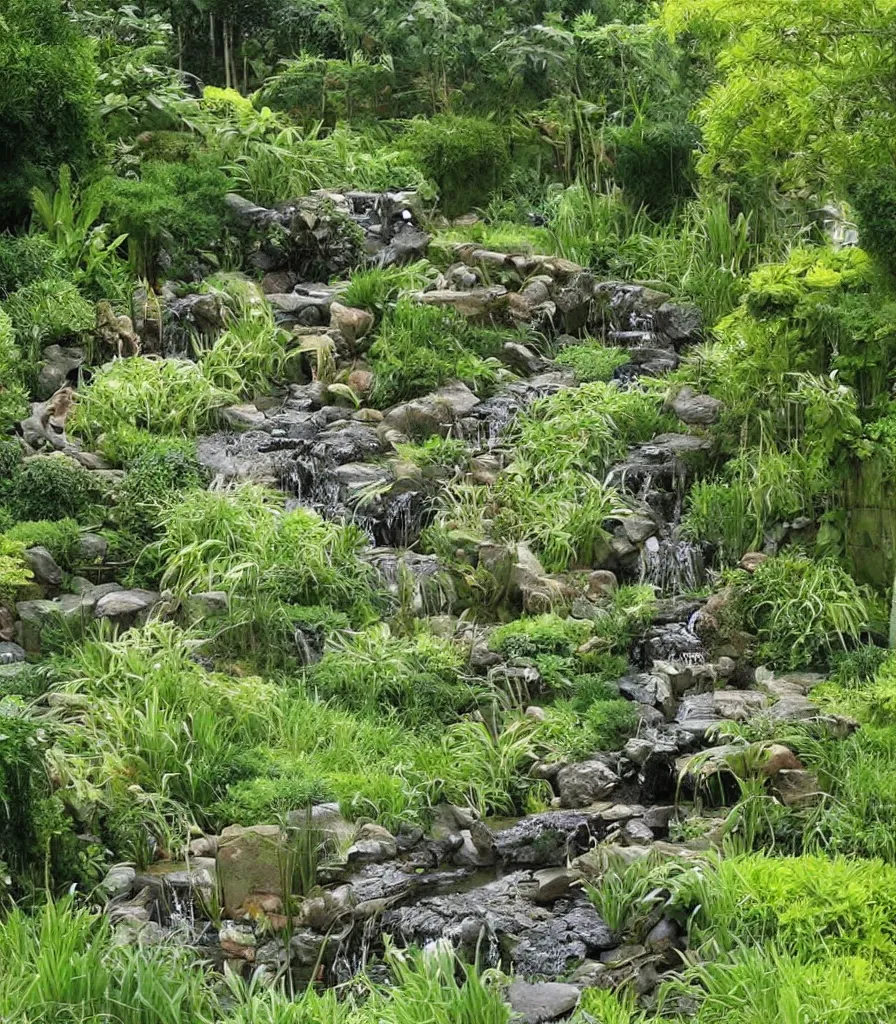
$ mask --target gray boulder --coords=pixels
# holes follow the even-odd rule
[[[592,760],[571,765],[558,772],[557,783],[561,805],[570,808],[580,808],[605,799],[617,788],[621,781],[615,773],[600,761]]]
[[[529,983],[518,979],[512,982],[508,991],[508,1001],[515,1012],[520,1015],[523,1024],[543,1024],[569,1015],[577,1007],[581,991],[574,985],[556,982]]]
[[[689,425],[709,425],[716,422],[724,404],[719,400],[711,396],[697,393],[689,387],[683,387],[669,403],[671,409],[680,420]]]
[[[93,610],[94,617],[98,619],[108,619],[119,624],[131,624],[139,619],[143,619],[159,601],[160,596],[156,592],[138,589],[115,591],[104,595],[97,600]]]
[[[27,549],[24,553],[24,560],[31,571],[35,581],[42,586],[54,588],[61,586],[63,575],[62,570],[48,549],[42,546],[38,546]]]

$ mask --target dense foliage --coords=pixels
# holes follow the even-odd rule
[[[423,952],[394,949],[378,928],[405,896],[362,900],[363,968],[337,993],[315,984],[338,973],[320,958],[298,985],[278,952],[229,954],[216,884],[186,912],[207,916],[229,962],[224,974],[175,944],[134,944],[124,925],[157,925],[145,907],[101,915],[110,865],[132,864],[147,892],[166,889],[153,873],[214,846],[225,827],[279,823],[310,845],[311,875],[251,919],[252,941],[300,948],[306,904],[328,900],[349,859],[426,894],[430,868],[477,885],[493,866],[503,819],[562,810],[599,818],[602,842],[571,869],[591,881],[565,890],[562,871],[537,882],[597,911],[639,974],[637,985],[604,953],[573,978],[587,979],[572,1024],[875,1024],[896,1017],[896,661],[884,644],[896,647],[896,176],[893,145],[896,0],[490,0],[144,0],[0,0],[0,1019],[40,1024],[508,1024],[505,942],[479,935],[472,967],[441,942]],[[376,865],[376,843],[329,850],[319,878],[311,807],[335,803],[346,830],[388,828],[402,864]],[[607,800],[562,791],[583,763],[592,774],[620,772]],[[810,789],[789,795],[771,767],[783,747],[788,773]],[[540,837],[513,867],[537,868]],[[337,944],[345,921],[337,914],[323,929]],[[468,826],[445,836],[445,813]],[[573,861],[573,840],[549,864]],[[658,835],[671,845],[641,856]]]

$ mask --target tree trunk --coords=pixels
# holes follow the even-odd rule
[[[229,25],[226,20],[223,25],[222,37],[223,39],[223,49],[225,80],[225,88],[230,90],[231,86],[230,64],[229,43]]]

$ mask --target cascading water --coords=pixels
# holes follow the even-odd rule
[[[674,532],[672,536],[663,538],[651,537],[643,545],[640,556],[640,582],[653,585],[662,596],[673,596],[694,591],[702,585],[705,575],[703,555],[699,545],[676,536]]]

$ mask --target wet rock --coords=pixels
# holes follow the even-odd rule
[[[479,404],[479,400],[462,382],[454,382],[439,389],[431,394],[396,407],[387,412],[384,422],[386,426],[400,431],[410,437],[440,434],[459,419],[469,414]]]
[[[502,360],[510,367],[523,375],[532,376],[543,371],[549,366],[548,362],[524,345],[516,342],[506,342],[502,349]]]
[[[577,876],[566,867],[543,868],[532,873],[536,886],[533,895],[534,902],[542,904],[550,904],[569,895],[572,886]]]
[[[620,783],[619,777],[600,761],[592,760],[568,766],[558,773],[557,782],[561,805],[565,807],[580,808],[606,798]]]
[[[670,823],[677,814],[677,810],[675,806],[671,805],[657,805],[646,808],[643,819],[644,823],[655,833],[664,835],[667,831]]]
[[[103,562],[108,554],[109,544],[104,536],[94,533],[84,533],[80,535],[78,554],[83,561],[90,564],[98,564]]]
[[[644,941],[647,951],[658,953],[664,953],[676,948],[680,937],[680,929],[675,922],[667,918],[663,918],[649,931]]]
[[[228,922],[220,929],[218,938],[221,950],[229,957],[243,960],[254,964],[256,956],[257,939],[254,929],[251,925],[237,924]]]
[[[713,704],[715,712],[723,718],[739,722],[746,722],[767,707],[768,701],[764,694],[754,691],[725,689],[716,691],[713,696]]]
[[[641,845],[652,844],[654,837],[652,830],[640,819],[635,818],[628,821],[623,825],[619,832],[619,839],[629,845]]]
[[[231,917],[237,917],[249,898],[261,895],[270,895],[282,898],[282,884],[284,860],[286,855],[285,837],[279,826],[260,825],[249,827],[235,825],[224,829],[218,841],[216,857],[216,867],[221,888],[225,912]]]
[[[122,864],[114,866],[108,871],[100,884],[100,888],[111,898],[126,896],[130,892],[136,876],[136,871],[134,867]]]
[[[238,430],[256,429],[265,425],[266,415],[252,403],[226,407],[221,410],[221,417],[228,426]]]
[[[374,326],[374,315],[365,310],[344,306],[337,302],[333,302],[330,307],[330,326],[338,330],[352,349],[357,343],[367,335]]]
[[[26,658],[26,653],[24,649],[16,643],[9,641],[2,641],[0,644],[0,666],[24,663]]]
[[[622,522],[622,529],[627,539],[631,544],[638,545],[655,535],[658,531],[656,523],[651,519],[644,516],[632,515],[626,517]]]
[[[38,374],[37,389],[37,397],[43,400],[48,399],[61,388],[69,384],[75,384],[78,371],[85,361],[85,355],[83,349],[76,347],[64,347],[57,345],[52,345],[43,349],[42,354],[43,363]]]
[[[558,866],[566,863],[568,859],[587,849],[602,833],[601,821],[599,815],[560,811],[533,815],[522,819],[511,827],[494,833],[494,847],[497,858],[503,865]]]
[[[723,406],[721,401],[708,395],[699,394],[689,387],[685,387],[680,389],[669,404],[672,412],[683,422],[689,425],[709,425],[717,421]]]
[[[654,803],[674,798],[676,788],[675,771],[675,759],[678,749],[676,745],[669,743],[656,743],[642,763],[638,775],[640,799],[647,803]]]
[[[522,1024],[540,1024],[567,1016],[577,1007],[581,992],[576,986],[562,983],[530,983],[516,979],[511,984],[508,991],[508,1000],[515,1013],[520,1015]]]
[[[740,560],[739,567],[751,574],[768,559],[768,555],[762,552],[751,551],[744,554]]]
[[[608,570],[595,570],[588,575],[588,589],[589,595],[598,598],[611,596],[618,588],[618,581],[616,575],[612,572]]]
[[[456,291],[441,289],[416,293],[413,297],[415,301],[423,305],[446,307],[452,308],[462,315],[474,318],[482,317],[498,312],[507,307],[509,300],[508,290],[502,285],[474,288],[467,291]]]
[[[818,780],[814,773],[801,769],[783,768],[774,776],[774,788],[778,797],[785,806],[803,806],[818,801],[823,795],[820,789]]]
[[[300,916],[302,925],[309,927],[318,932],[328,932],[338,921],[350,917],[357,902],[351,885],[343,885],[331,890],[311,891],[301,903]]]

